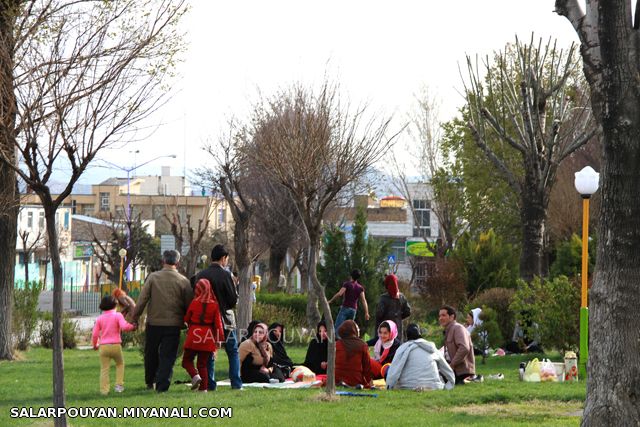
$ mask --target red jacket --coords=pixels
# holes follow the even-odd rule
[[[370,358],[367,345],[363,342],[361,348],[356,352],[348,356],[342,341],[336,341],[335,368],[335,379],[336,383],[343,382],[350,386],[355,386],[360,384],[366,387],[370,386],[371,380],[371,375]]]
[[[218,304],[216,301],[204,304],[194,299],[191,303],[183,320],[189,325],[186,339],[184,344],[184,348],[198,351],[215,351],[217,343],[224,342],[224,329],[222,323]],[[202,315],[205,308],[204,316]]]

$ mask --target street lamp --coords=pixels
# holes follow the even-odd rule
[[[163,158],[174,158],[178,157],[174,154],[169,155],[163,155],[155,157],[143,163],[129,167],[123,167],[119,165],[105,160],[100,160],[105,163],[106,163],[112,167],[127,172],[127,196],[126,219],[129,229],[127,235],[127,248],[130,248],[131,218],[130,191],[130,174],[134,171],[141,167],[146,165],[156,160]],[[131,279],[131,268],[129,264],[126,271],[127,279],[129,282]],[[139,150],[136,150],[135,153],[139,153]]]
[[[580,318],[580,346],[579,373],[580,377],[586,378],[586,365],[588,357],[588,297],[587,293],[588,269],[588,238],[589,216],[589,204],[590,196],[597,191],[599,182],[599,173],[589,166],[587,166],[580,171],[575,173],[575,188],[581,194],[583,201],[582,253],[581,299]]]
[[[127,254],[127,250],[123,248],[121,249],[120,249],[118,253],[120,257],[120,266],[119,285],[119,289],[122,289],[123,271],[124,260]]]

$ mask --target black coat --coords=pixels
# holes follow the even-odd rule
[[[220,308],[220,312],[225,329],[235,329],[236,326],[235,317],[233,310],[236,306],[238,298],[237,288],[234,283],[230,272],[229,272],[217,264],[211,264],[209,267],[201,271],[196,275],[192,285],[193,288],[200,278],[208,279],[211,284],[213,293],[214,293]]]

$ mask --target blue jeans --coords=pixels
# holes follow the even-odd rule
[[[338,329],[343,322],[347,320],[354,320],[356,316],[356,309],[351,308],[347,307],[341,306],[336,319],[335,324],[335,331],[336,339],[339,338]]]
[[[242,388],[242,381],[240,377],[240,365],[238,349],[238,344],[235,330],[225,330],[225,351],[228,357],[229,369],[229,376],[232,389],[238,389]],[[208,378],[208,390],[216,390],[215,371],[215,362],[213,358],[213,354],[212,353],[207,362]]]

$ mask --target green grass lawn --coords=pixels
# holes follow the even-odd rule
[[[107,397],[99,396],[99,362],[97,352],[89,350],[65,350],[65,378],[67,407],[144,407],[195,408],[232,407],[232,417],[221,419],[202,418],[182,419],[107,418],[85,419],[69,419],[70,426],[141,426],[149,424],[163,426],[209,426],[213,424],[262,426],[333,425],[365,426],[408,425],[548,426],[579,425],[580,419],[576,413],[582,408],[585,395],[585,383],[523,383],[518,380],[518,364],[527,357],[511,356],[489,359],[486,365],[478,365],[478,371],[482,374],[504,373],[505,379],[457,387],[451,391],[416,392],[379,390],[377,398],[353,397],[341,397],[331,401],[322,401],[323,392],[317,389],[298,390],[248,389],[238,391],[221,387],[218,391],[209,393],[194,393],[183,385],[173,384],[169,392],[160,395],[145,389],[142,357],[137,349],[126,349],[125,354],[125,369],[126,391],[120,395],[112,393]],[[0,362],[0,426],[53,426],[52,421],[45,419],[11,419],[10,412],[11,407],[51,407],[52,383],[50,350],[37,348],[21,355],[21,361]],[[216,378],[226,378],[227,356],[221,350],[216,367]],[[305,348],[292,348],[288,350],[294,362],[303,360]],[[177,362],[174,372],[174,380],[186,380],[188,376]]]

